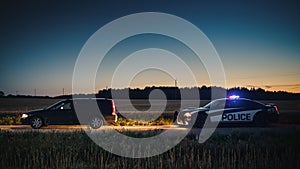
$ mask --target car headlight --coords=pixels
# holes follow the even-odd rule
[[[28,114],[22,114],[22,117],[20,118],[27,118],[28,116]]]
[[[187,121],[191,121],[191,114],[189,113],[185,113],[184,115],[184,119]]]

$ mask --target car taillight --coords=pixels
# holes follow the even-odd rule
[[[113,100],[111,100],[112,108],[112,115],[116,115],[116,113],[115,110],[116,112],[115,104]]]
[[[274,106],[275,111],[278,112],[278,107],[276,106]]]

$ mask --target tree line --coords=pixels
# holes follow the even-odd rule
[[[189,88],[167,87],[157,87],[154,86],[150,87],[146,87],[143,89],[136,88],[134,89],[129,88],[123,89],[107,89],[101,90],[95,95],[98,97],[112,98],[112,94],[117,96],[118,99],[127,99],[128,93],[129,91],[129,99],[149,99],[149,97],[154,90],[158,90],[163,92],[165,98],[169,100],[177,100],[181,99],[181,94],[184,94],[184,99],[193,99],[195,94],[191,92],[198,92],[200,99],[205,100],[209,100],[212,98],[211,93],[214,92],[214,98],[220,98],[224,97],[224,92],[228,96],[233,95],[237,95],[243,98],[246,98],[258,100],[293,100],[300,99],[300,93],[291,93],[284,91],[267,91],[261,88],[256,88],[258,89],[252,88],[250,89],[242,87],[238,87],[227,89],[220,87],[208,87],[206,86]],[[162,95],[155,95],[151,98],[156,99],[162,98]]]
[[[220,87],[207,87],[207,86],[187,88],[169,87],[159,87],[154,86],[150,87],[146,87],[142,89],[138,88],[130,89],[132,88],[116,89],[106,89],[100,90],[95,94],[86,94],[66,95],[62,95],[53,97],[45,96],[19,95],[9,95],[5,96],[3,91],[0,92],[0,97],[7,97],[30,98],[46,98],[65,99],[72,98],[73,96],[85,98],[88,97],[109,98],[120,99],[166,99],[170,100],[189,99],[194,99],[195,92],[199,96],[201,100],[209,100],[212,98],[211,94],[214,90],[214,98],[220,98],[224,97],[224,92],[227,96],[234,95],[238,95],[243,98],[247,98],[257,100],[295,100],[300,99],[300,93],[292,93],[284,91],[267,91],[261,88],[253,88],[249,89],[244,87],[238,87],[227,89]]]

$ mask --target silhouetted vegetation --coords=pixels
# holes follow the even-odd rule
[[[5,95],[3,91],[0,91],[0,97],[6,96]]]
[[[186,93],[190,93],[193,91],[198,91],[200,96],[200,100],[211,100],[211,92],[213,89],[220,98],[224,96],[220,94],[225,92],[229,95],[238,95],[241,97],[258,100],[291,100],[300,99],[300,93],[291,93],[283,91],[265,91],[264,89],[258,88],[259,89],[251,88],[252,89],[238,87],[229,89],[225,89],[220,87],[206,87],[206,86],[190,88],[165,87],[158,87],[152,86],[154,87],[146,87],[143,89],[136,88],[138,89],[108,89],[100,90],[96,96],[101,97],[112,98],[112,93],[116,93],[119,99],[127,99],[125,96],[129,94],[130,99],[148,99],[150,94],[154,90],[161,90],[165,95],[168,100],[177,100],[181,99],[181,92]],[[193,99],[193,97],[185,96],[186,99]]]
[[[0,92],[0,97],[17,98],[44,98],[65,99],[69,99],[74,96],[80,98],[88,98],[92,97],[105,98],[112,98],[112,92],[115,99],[127,99],[128,93],[130,99],[148,99],[151,92],[155,90],[159,90],[163,92],[166,99],[171,100],[181,100],[181,93],[185,93],[184,99],[194,99],[192,92],[197,91],[199,92],[200,98],[202,100],[211,100],[211,91],[213,90],[215,95],[214,98],[218,98],[225,97],[221,94],[225,92],[229,95],[239,95],[240,97],[252,99],[257,100],[295,100],[300,99],[300,93],[292,93],[284,91],[267,91],[261,88],[253,88],[249,89],[244,87],[238,87],[227,89],[220,87],[207,87],[207,86],[187,88],[169,87],[159,87],[153,86],[151,87],[146,87],[143,89],[138,88],[130,89],[132,88],[116,89],[106,89],[100,90],[95,94],[85,94],[63,95],[53,97],[47,96],[18,95],[11,95],[4,96],[4,91],[2,97]],[[153,99],[160,99],[164,97],[159,97],[153,96]]]
[[[53,98],[49,96],[39,96],[25,95],[14,95],[10,94],[4,97],[9,98],[42,98],[40,99],[45,98]]]

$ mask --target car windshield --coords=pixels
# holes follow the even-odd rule
[[[214,101],[212,101],[210,102],[204,106],[202,107],[209,109],[211,105],[212,105]]]
[[[57,102],[51,105],[46,108],[45,109],[49,110],[55,107],[56,107],[62,103],[64,101],[61,101]]]
[[[71,108],[71,103],[68,101],[62,101],[64,102],[59,102],[59,103],[52,106],[49,110],[70,110]]]

